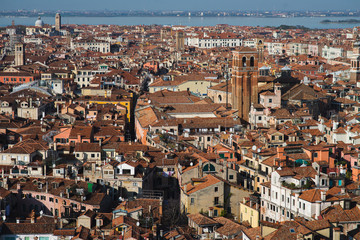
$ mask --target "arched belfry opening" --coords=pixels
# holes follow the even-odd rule
[[[246,59],[245,55],[242,59],[242,66],[245,67],[246,67]]]

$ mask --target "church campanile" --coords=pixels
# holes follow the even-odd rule
[[[15,66],[19,66],[24,65],[25,62],[24,45],[23,43],[18,43],[16,44],[15,45],[15,60],[14,58],[15,62]]]
[[[258,103],[258,53],[257,49],[247,48],[249,47],[243,47],[238,50],[233,52],[232,71],[232,105],[234,109],[238,109],[238,116],[244,120],[249,122],[249,114],[250,108],[252,103]]]
[[[60,31],[61,29],[61,17],[60,13],[56,13],[55,20],[55,29],[56,31]]]

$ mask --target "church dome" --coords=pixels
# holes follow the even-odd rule
[[[41,17],[39,16],[35,23],[35,26],[38,27],[43,27],[44,23],[41,19]]]

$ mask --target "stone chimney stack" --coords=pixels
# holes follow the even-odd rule
[[[224,167],[223,172],[224,170],[223,175],[223,179],[227,181],[228,179],[228,171],[227,162],[225,159],[224,163]]]

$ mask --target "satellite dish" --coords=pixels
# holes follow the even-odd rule
[[[258,148],[257,151],[259,154],[261,152],[261,148]]]
[[[190,166],[193,166],[193,162],[192,163],[191,161]]]
[[[136,222],[136,225],[139,226],[140,226],[140,222]]]
[[[253,151],[256,151],[257,148],[256,145],[253,145],[252,148]]]
[[[277,170],[282,170],[282,168],[280,167],[278,167]]]
[[[40,213],[41,217],[43,214],[43,210],[41,210]]]

